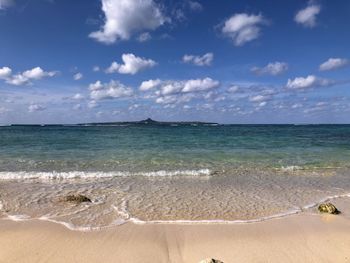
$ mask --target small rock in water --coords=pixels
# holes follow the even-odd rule
[[[205,259],[199,262],[200,263],[223,263],[223,262],[219,260],[213,259],[207,258],[209,259]]]
[[[318,207],[319,212],[324,213],[335,214],[339,214],[340,212],[333,204],[329,203],[322,203],[324,204],[320,204]]]
[[[83,195],[79,194],[77,195],[69,195],[63,198],[63,201],[68,202],[80,203],[87,202],[91,202],[91,199]]]

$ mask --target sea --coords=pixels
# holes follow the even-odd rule
[[[224,125],[195,123],[165,125],[147,124],[137,124],[69,126],[0,126],[0,220],[42,220],[60,223],[73,230],[90,231],[121,225],[129,222],[136,224],[240,224],[256,222],[307,212],[316,208],[319,203],[336,198],[350,198],[350,125]],[[92,202],[77,204],[62,201],[66,195],[81,194],[90,198]]]

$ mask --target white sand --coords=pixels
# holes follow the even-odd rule
[[[60,225],[42,221],[15,222],[7,220],[0,220],[0,262],[88,262],[153,262],[195,263],[205,258],[210,257],[220,259],[226,263],[247,262],[350,262],[350,221],[346,216],[338,215],[297,215],[285,218],[256,223],[240,225],[135,225],[130,223],[117,227],[95,232],[84,232],[72,231]]]

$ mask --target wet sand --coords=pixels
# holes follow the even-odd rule
[[[348,211],[349,201],[335,203],[344,213],[340,215],[301,214],[257,223],[228,225],[169,225],[161,224],[137,225],[130,223],[120,226],[93,232],[86,232],[72,231],[59,224],[36,220],[16,222],[8,220],[0,220],[0,262],[117,262],[154,262],[195,263],[207,257],[219,259],[226,263],[245,262],[350,262],[350,221]]]

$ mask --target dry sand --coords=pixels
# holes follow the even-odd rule
[[[121,226],[94,232],[84,232],[72,231],[59,224],[35,220],[22,222],[15,222],[7,220],[0,220],[0,262],[88,262],[138,262],[142,263],[153,262],[196,263],[205,258],[209,257],[219,259],[226,263],[245,262],[350,262],[350,220],[347,214],[339,215],[321,215],[303,214],[257,223],[234,225],[138,225],[130,223]]]

